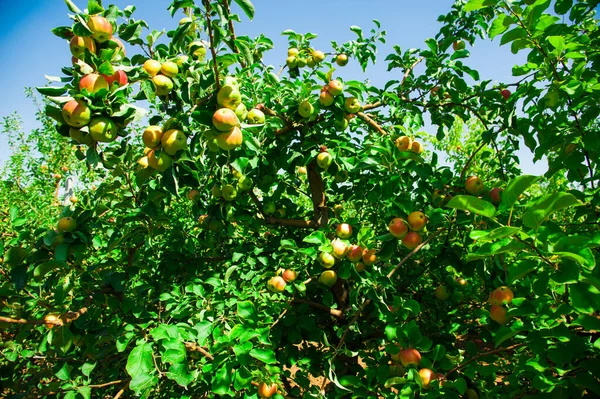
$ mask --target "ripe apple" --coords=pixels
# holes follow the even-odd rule
[[[501,188],[497,188],[497,187],[490,190],[489,195],[490,198],[493,204],[498,205],[501,203],[501,195],[503,191]]]
[[[510,288],[505,286],[501,286],[492,291],[489,296],[489,300],[490,304],[495,305],[501,305],[505,303],[510,304],[514,298],[514,293]]]
[[[276,384],[268,385],[263,382],[259,384],[258,389],[258,394],[260,398],[270,398],[276,394],[277,392],[277,386]]]
[[[227,108],[235,111],[238,106],[242,103],[242,99],[241,94],[239,90],[236,86],[232,85],[225,85],[220,88],[217,94],[217,102],[219,106]]]
[[[255,108],[251,109],[253,110],[250,110],[247,117],[248,123],[253,124],[264,124],[265,122],[265,115],[262,111]]]
[[[330,253],[326,252],[321,252],[318,259],[321,264],[324,268],[329,269],[335,265],[336,260],[334,256]]]
[[[166,96],[172,91],[173,87],[173,81],[168,77],[164,75],[157,75],[152,78],[152,81],[156,87],[156,91],[155,92],[157,96]]]
[[[403,367],[412,367],[410,366],[418,367],[421,361],[421,355],[416,349],[409,348],[405,349],[401,349],[397,354],[391,356],[392,360],[396,361],[401,363]]]
[[[322,90],[320,94],[319,100],[320,104],[326,107],[330,106],[334,103],[334,99],[333,95],[326,90]]]
[[[437,286],[434,292],[436,297],[437,298],[442,301],[446,301],[450,296],[449,292],[446,286]]]
[[[402,239],[402,243],[407,249],[412,250],[422,243],[422,238],[420,234],[414,231],[411,231],[406,234],[406,236]]]
[[[59,315],[55,314],[49,314],[44,316],[44,324],[48,329],[52,329],[55,325],[59,325],[61,322]]]
[[[338,80],[331,80],[328,84],[327,89],[328,87],[328,92],[334,97],[339,95],[342,94],[343,90],[343,83]]]
[[[299,166],[297,172],[298,170],[298,173],[302,175],[306,175],[307,173],[307,168],[304,166]]]
[[[244,103],[241,102],[236,108],[234,111],[240,122],[242,122],[246,120],[249,114],[247,109]]]
[[[161,142],[163,150],[169,155],[174,156],[178,151],[183,150],[187,148],[187,138],[184,133],[180,130],[176,129],[171,129],[163,133],[161,138]]]
[[[347,65],[348,63],[348,56],[345,54],[339,54],[336,58],[336,63],[337,65],[342,67]]]
[[[234,111],[228,108],[221,108],[214,113],[212,118],[213,126],[218,130],[224,132],[229,132],[235,127],[239,126],[240,123]]]
[[[279,276],[275,276],[270,279],[268,283],[268,287],[271,291],[279,293],[283,292],[285,288],[286,284],[286,282],[283,277]]]
[[[417,211],[415,211],[408,215],[407,221],[413,231],[419,231],[423,230],[423,229],[428,222],[428,219],[423,212]]]
[[[482,181],[479,177],[473,176],[471,176],[466,179],[465,186],[466,191],[470,194],[476,196],[480,195],[484,192],[485,188],[485,187]]]
[[[161,64],[161,73],[166,76],[171,78],[175,77],[178,73],[179,72],[178,67],[176,63],[171,61],[165,61],[165,62]]]
[[[219,148],[224,149],[222,150],[228,151],[232,150],[241,146],[243,141],[243,135],[241,130],[237,125],[229,131],[221,133],[216,137],[216,142]]]
[[[504,89],[500,91],[500,93],[505,100],[507,100],[509,99],[511,95],[511,91],[507,89]]]
[[[359,262],[355,264],[355,268],[358,273],[362,272],[366,269],[366,265],[362,262]]]
[[[149,166],[148,156],[143,156],[137,160],[137,162],[143,169],[148,168]]]
[[[109,86],[107,81],[104,76],[100,75],[96,73],[92,73],[86,75],[82,77],[79,83],[79,88],[81,92],[84,88],[90,93],[95,93],[103,89],[108,91]]]
[[[348,253],[349,247],[347,244],[339,239],[334,239],[332,243],[333,249],[333,255],[338,259],[344,259]]]
[[[142,138],[143,144],[148,148],[152,149],[157,147],[161,144],[161,140],[163,135],[162,128],[155,125],[151,125],[146,128],[143,133]]]
[[[69,44],[70,50],[73,56],[78,59],[83,55],[87,48],[91,53],[96,53],[96,48],[94,40],[92,38],[88,37],[73,36],[71,39]]]
[[[340,223],[336,228],[336,234],[339,238],[346,239],[350,238],[352,235],[352,228],[349,224],[345,223]]]
[[[125,47],[123,43],[119,38],[112,37],[103,45],[108,49],[112,49],[114,52],[111,61],[116,62],[120,62],[126,55],[126,51]]]
[[[59,220],[57,224],[57,229],[59,233],[72,232],[76,230],[77,226],[77,222],[74,218],[70,217],[64,217],[60,219]]]
[[[148,164],[151,168],[156,170],[160,172],[165,172],[172,164],[172,159],[165,151],[161,151],[159,156],[157,158],[155,150],[148,153]]]
[[[361,110],[362,106],[357,98],[352,96],[353,97],[349,97],[345,98],[344,107],[347,113],[353,114],[358,112]]]
[[[395,142],[396,147],[401,151],[408,151],[412,149],[412,140],[410,137],[406,136],[400,136]]]
[[[457,51],[462,50],[466,48],[466,45],[464,41],[462,40],[458,40],[454,42],[452,46],[454,51]]]
[[[150,77],[155,77],[161,69],[161,64],[159,61],[150,59],[144,62],[143,67],[143,68]]]
[[[322,152],[318,154],[317,158],[317,162],[318,166],[324,170],[328,169],[332,163],[333,159],[331,155],[327,152]]]
[[[468,282],[463,278],[457,278],[456,281],[460,286],[464,286],[463,287],[468,285]]]
[[[307,66],[311,68],[315,68],[315,67],[317,63],[314,59],[315,58],[309,58],[307,61]]]
[[[313,115],[314,110],[314,106],[307,100],[305,100],[299,104],[298,109],[298,113],[304,118],[308,118]]]
[[[359,245],[353,244],[349,247],[347,255],[347,259],[354,263],[358,263],[362,259],[363,249]]]
[[[498,324],[503,325],[507,323],[508,322],[507,309],[500,305],[492,305],[490,309],[490,318],[498,323]]]
[[[366,249],[366,248],[363,250],[362,259],[365,266],[370,266],[374,264],[377,261],[376,250],[372,249]]]
[[[105,18],[101,16],[93,16],[88,19],[87,25],[92,33],[92,38],[99,43],[104,43],[112,37],[113,31],[113,27],[109,21]]]
[[[253,182],[252,178],[246,175],[242,175],[239,179],[237,184],[240,191],[248,191],[252,188],[253,184]]]
[[[288,56],[286,59],[286,65],[291,69],[297,67],[297,58],[294,56]]]
[[[313,52],[312,57],[315,63],[319,63],[325,60],[325,55],[323,51],[317,50]]]
[[[297,276],[297,272],[293,270],[289,269],[285,269],[282,273],[282,275],[283,279],[287,282],[292,282],[296,280]]]
[[[92,114],[91,110],[85,102],[81,100],[70,100],[63,106],[62,113],[63,118],[68,125],[74,127],[79,128],[87,125],[90,121]]]
[[[226,184],[221,188],[223,198],[227,201],[233,201],[237,196],[237,190],[234,186],[230,184]]]
[[[101,116],[100,117],[96,117],[90,121],[89,126],[89,131],[90,135],[95,141],[102,142],[110,142],[115,140],[118,134],[119,129],[115,122],[111,119],[107,117]]]
[[[422,144],[419,142],[415,140],[414,139],[411,146],[411,150],[413,153],[420,154],[422,153],[424,149]]]
[[[128,78],[126,74],[123,70],[117,70],[110,76],[104,76],[105,79],[109,87],[111,87],[113,83],[117,83],[117,87],[122,87],[128,83]]]
[[[424,369],[419,370],[419,373],[421,380],[423,388],[429,388],[431,381],[435,380],[437,379],[437,375],[431,370],[426,368],[422,368]]]
[[[200,198],[200,192],[196,189],[192,189],[187,193],[187,197],[190,201],[197,202]]]
[[[409,230],[409,225],[404,219],[400,218],[393,218],[388,225],[388,229],[390,233],[396,238],[401,239],[405,237]]]
[[[332,270],[326,270],[319,276],[318,281],[323,284],[329,287],[333,286],[336,282],[338,277],[336,272]]]
[[[71,127],[69,130],[69,136],[75,141],[81,144],[88,145],[92,143],[93,141],[92,137],[87,133],[84,132],[79,129],[78,129]]]

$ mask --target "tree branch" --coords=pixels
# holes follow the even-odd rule
[[[267,223],[275,225],[300,228],[318,228],[314,220],[290,219],[283,219],[277,218],[273,216],[267,215],[264,211],[262,205],[260,201],[252,191],[249,191],[249,195],[251,199],[257,207],[259,211]]]
[[[207,27],[209,36],[210,44],[210,48],[213,60],[213,67],[215,78],[216,90],[218,91],[220,88],[220,81],[217,62],[217,56],[214,44],[214,37],[211,22],[210,12],[211,14],[210,5],[210,0],[204,0],[206,15]]]
[[[416,247],[407,255],[388,273],[387,278],[391,278],[404,263],[405,263],[415,254],[423,247],[447,229],[441,229],[429,237],[423,242]]]
[[[184,344],[186,348],[187,351],[192,352],[198,352],[200,353],[211,361],[215,360],[214,359],[214,358],[207,350],[193,342],[185,342]]]
[[[526,345],[525,343],[521,343],[504,348],[500,348],[487,352],[476,355],[467,361],[457,366],[446,373],[445,375],[446,379],[451,374],[456,371],[460,370],[479,358],[487,356],[505,351],[513,350]]]
[[[229,45],[232,51],[237,54],[238,54],[239,56],[240,52],[236,45],[235,46],[236,36],[233,21],[231,18],[228,18],[228,24],[229,30],[231,34],[231,42]],[[228,0],[223,0],[223,4],[226,10],[228,16],[229,16],[231,12],[229,2]],[[246,66],[246,64],[244,60],[240,58],[240,64],[244,69]]]
[[[291,302],[301,304],[306,304],[316,309],[322,310],[339,319],[343,319],[344,317],[344,312],[338,309],[336,309],[330,308],[324,305],[311,301],[303,299],[298,298],[294,298]]]
[[[312,198],[314,215],[313,220],[316,227],[315,228],[322,226],[327,226],[329,219],[328,209],[326,205],[326,197],[324,184],[320,174],[317,169],[318,165],[315,159],[308,164],[307,171],[309,186]]]
[[[387,135],[387,131],[386,133],[377,122],[376,122],[369,116],[363,112],[357,112],[356,115],[363,120],[371,127],[379,132],[379,133],[383,135]]]
[[[486,144],[485,142],[481,142],[483,143],[472,153],[464,167],[462,171],[459,179],[462,180],[471,163],[475,156]]]
[[[75,312],[68,312],[64,314],[59,315],[54,319],[50,319],[46,320],[42,319],[35,320],[17,319],[12,318],[8,317],[0,316],[0,322],[18,324],[43,325],[47,324],[50,325],[62,326],[66,324],[70,323],[78,319],[79,317],[87,312],[87,308],[85,307]]]

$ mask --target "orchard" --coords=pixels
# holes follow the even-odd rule
[[[66,0],[65,25],[52,30],[72,56],[48,86],[38,88],[41,129],[31,134],[27,145],[17,145],[2,175],[0,194],[0,396],[8,398],[540,398],[600,398],[600,252],[600,139],[600,33],[594,0],[457,0],[448,14],[440,16],[441,30],[421,47],[380,55],[377,48],[390,39],[377,21],[369,32],[352,26],[356,39],[317,49],[315,34],[285,30],[288,48],[277,48],[265,34],[255,38],[236,34],[236,26],[251,21],[256,10],[250,0],[174,0],[164,14],[181,20],[165,37],[136,17],[133,5],[123,9],[89,0],[86,9]],[[469,64],[470,48],[489,39],[527,56],[525,64],[513,66],[511,82],[485,81]],[[517,153],[524,146],[549,165],[543,177],[523,173]],[[387,82],[382,88],[370,84],[369,70],[375,63],[387,65]],[[66,176],[75,179],[76,193],[62,203],[60,197]],[[345,66],[359,64],[365,79],[346,79]],[[277,67],[264,63],[267,52],[281,59]]]

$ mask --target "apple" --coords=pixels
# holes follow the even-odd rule
[[[490,312],[490,318],[498,323],[498,324],[503,325],[507,323],[509,319],[507,315],[507,309],[500,305],[492,305],[489,312]]]
[[[149,165],[148,156],[143,156],[137,160],[137,162],[143,169],[148,168]]]
[[[315,68],[315,67],[317,63],[314,59],[315,58],[309,58],[307,61],[307,66],[311,68]]]
[[[242,175],[239,179],[237,185],[241,192],[242,191],[248,191],[252,188],[253,184],[253,182],[252,178],[246,175]]]
[[[100,117],[96,117],[90,121],[89,126],[89,131],[90,135],[95,141],[102,142],[111,142],[115,140],[118,134],[119,129],[115,122],[111,119],[107,117],[101,116]]]
[[[274,292],[280,293],[284,291],[286,284],[286,282],[283,277],[279,276],[274,276],[269,280],[268,285],[269,290],[273,291]]]
[[[338,54],[336,58],[336,63],[337,65],[342,67],[347,65],[348,63],[348,56],[345,54]]]
[[[406,349],[402,349],[396,354],[391,356],[392,360],[401,363],[403,367],[412,367],[410,366],[418,367],[421,361],[421,355],[416,349],[408,348]]]
[[[298,113],[304,118],[308,118],[313,115],[314,110],[314,106],[307,100],[305,100],[299,104],[298,109]]]
[[[49,314],[44,316],[43,321],[44,319],[44,324],[48,329],[52,329],[55,325],[62,325],[62,322],[59,315],[55,314]]]
[[[495,305],[501,305],[505,303],[510,304],[514,298],[514,293],[510,288],[505,286],[501,286],[492,291],[489,296],[489,300],[490,304]]]
[[[71,39],[69,44],[70,50],[73,56],[78,59],[83,55],[87,48],[91,53],[96,53],[96,48],[95,43],[93,39],[89,37],[73,36]]]
[[[345,223],[340,223],[336,228],[336,234],[339,238],[346,239],[350,238],[352,235],[352,228],[349,224]]]
[[[211,193],[214,198],[218,198],[222,197],[222,192],[221,188],[217,185],[216,185],[212,187],[211,192]]]
[[[305,58],[297,57],[296,58],[296,65],[298,68],[302,68],[306,66],[308,62]]]
[[[298,170],[298,173],[302,175],[306,175],[307,173],[307,168],[304,166],[299,166],[297,172]]]
[[[234,111],[228,108],[221,108],[216,111],[213,115],[212,121],[215,128],[220,131],[225,132],[231,132],[232,129],[240,125],[239,119],[237,117]]]
[[[462,40],[458,40],[454,42],[452,46],[454,51],[464,50],[466,47],[466,45],[464,41]]]
[[[325,60],[325,55],[323,51],[317,50],[318,51],[314,51],[312,55],[312,59],[313,59],[315,63],[319,63]]]
[[[193,33],[196,29],[197,28],[196,24],[192,18],[188,17],[182,17],[179,22],[179,26],[181,26],[187,23],[189,23],[190,24],[188,28],[188,35],[192,34],[191,36],[193,36]]]
[[[288,55],[288,57],[292,56],[296,57],[295,56],[299,55],[299,50],[296,48],[290,48],[287,53]]]
[[[248,123],[253,124],[264,124],[265,122],[265,115],[262,111],[255,108],[254,108],[248,112],[248,116],[247,117]]]
[[[436,298],[437,298],[442,301],[446,301],[450,296],[448,289],[444,286],[438,286],[434,291]]]
[[[348,245],[344,242],[338,239],[334,239],[332,243],[333,249],[333,255],[338,259],[343,259],[345,258],[347,254],[349,249]]]
[[[291,69],[297,67],[297,58],[294,56],[288,56],[286,59],[286,65]]]
[[[152,78],[152,81],[156,87],[156,92],[155,92],[157,96],[166,96],[172,91],[173,87],[173,81],[168,77],[164,75],[157,75]]]
[[[144,62],[143,67],[143,68],[150,77],[155,77],[161,69],[161,64],[159,61],[150,59]]]
[[[59,233],[72,232],[76,230],[77,226],[77,222],[74,218],[70,217],[64,217],[60,219],[59,220],[57,224],[57,229]]]
[[[374,264],[377,260],[376,251],[373,249],[365,249],[363,250],[362,259],[365,266],[370,266]]]
[[[177,129],[170,129],[162,134],[161,141],[162,147],[167,154],[173,156],[179,151],[187,148],[187,138],[183,132]]]
[[[334,213],[339,219],[339,217],[342,213],[344,211],[344,207],[340,204],[336,204],[333,208]]]
[[[221,133],[216,137],[216,142],[219,148],[224,149],[222,150],[229,151],[235,149],[241,146],[243,142],[243,135],[241,130],[237,125],[229,131]]]
[[[260,398],[270,398],[276,394],[277,392],[277,386],[276,384],[268,385],[263,382],[259,384],[258,389],[258,394]]]
[[[187,193],[187,197],[190,201],[197,202],[200,198],[200,192],[196,189],[192,189]]]
[[[152,125],[147,127],[144,131],[142,135],[142,141],[146,147],[152,149],[157,147],[161,144],[161,140],[163,135],[162,128],[156,125]]]
[[[160,172],[165,172],[172,164],[172,159],[165,151],[161,151],[159,156],[157,158],[155,150],[149,152],[148,157],[148,164],[151,168],[156,170]]]
[[[484,192],[485,188],[485,187],[482,181],[479,177],[473,176],[471,176],[466,179],[465,186],[466,191],[470,194],[476,196],[480,195]]]
[[[334,256],[330,253],[326,252],[321,252],[318,257],[319,261],[324,268],[329,269],[334,266],[336,261]]]
[[[171,78],[175,77],[178,73],[179,72],[178,67],[176,63],[171,61],[165,61],[165,62],[161,64],[161,73],[166,76]]]
[[[388,225],[388,229],[390,233],[396,238],[402,239],[406,236],[409,231],[409,225],[404,219],[400,218],[393,218]]]
[[[248,116],[249,113],[244,103],[240,102],[240,103],[236,108],[234,111],[240,122],[242,122],[246,120]]]
[[[283,271],[282,274],[283,279],[287,282],[292,282],[296,280],[297,276],[297,272],[293,270],[287,269]]]
[[[344,102],[344,107],[347,113],[354,114],[361,110],[362,106],[359,101],[356,97],[347,97]]]
[[[108,91],[109,86],[107,81],[104,76],[100,75],[96,73],[92,73],[86,75],[82,77],[79,83],[79,88],[81,92],[84,88],[90,93],[95,93],[103,89]]]
[[[353,244],[349,247],[347,254],[347,259],[354,263],[358,263],[362,259],[363,249],[359,245]]]
[[[344,118],[336,117],[334,121],[334,126],[337,131],[343,131],[348,127],[349,123],[348,119]]]
[[[331,80],[328,84],[327,89],[330,94],[335,97],[336,96],[340,95],[343,91],[343,84],[338,80]]]
[[[419,373],[421,380],[423,388],[429,388],[431,381],[436,380],[438,377],[432,370],[425,368],[419,370]]]
[[[122,70],[117,70],[110,76],[104,76],[105,79],[109,87],[111,87],[113,83],[117,83],[117,87],[122,87],[128,83],[128,77],[124,71]]]
[[[468,282],[463,278],[457,278],[456,281],[460,286],[464,286],[463,287],[468,285]]]
[[[366,269],[366,265],[362,262],[359,262],[355,264],[355,268],[358,273],[362,272]]]
[[[576,150],[578,145],[575,143],[570,143],[565,146],[564,152],[566,155],[570,155],[572,153]]]
[[[411,147],[411,151],[417,154],[421,154],[423,151],[423,145],[419,142],[415,140],[413,140]]]
[[[415,211],[408,215],[407,220],[409,225],[413,231],[419,231],[423,230],[423,229],[428,222],[428,219],[423,212],[417,211]]]
[[[237,190],[234,186],[230,184],[226,184],[221,188],[223,198],[227,201],[231,201],[237,198]]]
[[[322,152],[318,154],[317,158],[317,162],[318,166],[324,170],[328,169],[332,163],[333,159],[331,155],[327,152]]]
[[[60,180],[62,177],[62,175],[58,173],[54,173],[56,174],[53,174],[53,178],[57,180]]]
[[[500,93],[504,99],[504,100],[508,100],[511,95],[511,91],[507,89],[504,89],[500,91]]]
[[[336,174],[334,178],[336,182],[341,183],[347,180],[348,176],[348,172],[345,170],[339,170]]]
[[[412,250],[422,243],[422,238],[420,234],[414,231],[411,231],[406,234],[406,236],[402,239],[402,243],[407,249]]]
[[[337,274],[335,271],[331,270],[327,270],[323,272],[322,272],[318,279],[319,282],[329,287],[333,286],[337,281]]]
[[[470,388],[469,388],[465,391],[465,395],[466,399],[479,399],[479,397],[476,391]]]
[[[84,132],[79,129],[78,129],[71,127],[69,130],[69,136],[75,141],[81,144],[88,145],[92,143],[93,141],[92,137],[87,133]]]
[[[78,128],[85,126],[90,122],[92,114],[91,110],[85,102],[81,100],[71,100],[66,103],[63,107],[62,112],[62,116],[66,123],[70,126]]]
[[[395,142],[396,147],[401,151],[408,151],[412,149],[412,140],[410,137],[406,136],[402,136],[398,138],[397,138]]]
[[[188,49],[191,53],[193,58],[200,61],[204,59],[206,55],[207,51],[206,47],[204,43],[200,41],[196,41],[189,44]]]
[[[217,102],[219,106],[227,108],[235,111],[238,106],[242,103],[242,98],[239,90],[236,86],[232,85],[223,85],[219,90],[217,94]]]
[[[212,138],[207,141],[207,147],[210,152],[219,152],[220,148],[217,142],[217,140],[216,138]]]
[[[501,188],[497,188],[497,187],[490,190],[489,195],[490,198],[493,204],[498,205],[501,203],[501,195],[503,191]]]
[[[276,211],[276,207],[275,203],[271,202],[267,202],[263,207],[263,212],[267,215],[271,215],[275,213]]]
[[[70,202],[74,204],[76,204],[78,202],[78,198],[75,196],[71,196],[69,199]]]
[[[326,90],[322,90],[320,94],[319,99],[320,104],[326,107],[330,106],[334,103],[334,99],[333,95]]]
[[[109,21],[105,18],[101,16],[93,16],[88,19],[87,25],[92,33],[92,38],[99,43],[104,43],[112,37],[113,31],[113,27]]]

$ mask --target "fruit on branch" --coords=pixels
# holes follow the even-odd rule
[[[336,61],[335,59],[337,65],[342,67],[347,65],[348,63],[348,56],[345,54],[339,54],[338,56],[337,54]]]
[[[507,89],[502,89],[500,92],[500,93],[504,99],[504,100],[508,100],[509,99],[511,95],[511,91]]]
[[[350,244],[347,254],[347,259],[354,263],[359,263],[362,259],[363,252],[363,248],[358,245],[354,244],[352,244],[351,246]]]
[[[420,154],[422,153],[424,149],[422,144],[419,142],[415,140],[413,140],[411,146],[411,150],[413,153]]]
[[[173,87],[173,81],[168,77],[164,75],[157,75],[152,78],[152,82],[153,82],[156,88],[155,94],[158,96],[166,96],[172,91]]]
[[[254,108],[248,112],[248,116],[247,117],[248,123],[253,124],[264,124],[265,122],[265,115],[262,111],[255,108]]]
[[[66,103],[63,107],[62,112],[62,116],[66,123],[70,126],[78,128],[85,126],[90,122],[92,114],[91,110],[85,102],[81,100],[71,100]]]
[[[510,304],[514,298],[514,293],[510,288],[505,286],[501,286],[492,291],[489,296],[489,300],[490,304],[495,305]]]
[[[237,198],[237,190],[234,186],[230,184],[226,184],[221,188],[223,198],[227,201],[232,201]]]
[[[324,106],[324,107],[328,107],[332,105],[334,103],[334,99],[333,95],[326,90],[322,90],[320,94],[319,99],[320,104]]]
[[[444,204],[447,200],[448,199],[444,191],[437,189],[433,191],[432,198],[432,204],[435,206],[440,206]]]
[[[468,399],[479,399],[479,397],[476,391],[470,388],[468,388],[465,392],[465,398]]]
[[[224,132],[229,132],[235,127],[239,126],[240,124],[239,120],[236,115],[234,111],[228,108],[221,108],[214,113],[212,118],[213,126],[218,130]]]
[[[197,202],[200,198],[200,194],[199,190],[195,189],[191,189],[187,194],[187,197],[190,201],[195,202]]]
[[[410,227],[413,231],[419,231],[423,230],[423,229],[428,222],[428,219],[423,212],[417,211],[415,211],[408,215],[407,220]]]
[[[287,53],[288,57],[294,57],[299,55],[299,50],[296,48],[290,48]]]
[[[213,197],[214,198],[221,198],[222,196],[222,192],[221,187],[217,186],[219,185],[214,185],[211,190],[211,194]]]
[[[299,104],[298,109],[298,113],[304,118],[310,118],[314,112],[314,107],[308,100],[304,100]]]
[[[49,314],[44,316],[43,321],[44,319],[44,325],[49,329],[51,329],[61,321],[58,314]]]
[[[252,188],[253,184],[253,182],[252,178],[246,175],[242,175],[239,179],[237,185],[240,191],[245,192],[243,191],[248,191]]]
[[[344,107],[347,113],[354,114],[361,110],[362,106],[358,99],[357,98],[352,96],[353,97],[347,97],[344,102]]]
[[[443,286],[438,286],[434,291],[435,297],[442,301],[446,301],[450,296],[449,292],[447,288],[448,287],[441,285]]]
[[[296,65],[298,68],[302,68],[306,66],[308,62],[305,58],[297,57],[296,58]]]
[[[216,137],[216,143],[221,150],[229,151],[237,148],[241,146],[243,142],[243,134],[241,130],[237,125],[229,131],[221,133]]]
[[[294,56],[288,56],[286,59],[286,65],[291,69],[297,67],[297,58]]]
[[[200,41],[196,41],[189,44],[188,49],[191,53],[193,58],[200,61],[204,59],[206,55],[207,51],[206,47],[204,43]]]
[[[480,195],[484,192],[485,188],[485,187],[482,180],[478,177],[474,176],[471,176],[466,179],[465,186],[466,191],[470,194],[476,196]]]
[[[105,18],[101,16],[93,16],[88,19],[87,25],[92,33],[92,38],[99,43],[104,43],[112,37],[113,31],[113,27],[111,23]]]
[[[409,231],[409,225],[404,219],[400,218],[393,218],[388,225],[388,229],[390,233],[395,237],[400,239],[404,238]]]
[[[178,151],[183,150],[187,148],[187,138],[184,133],[180,130],[176,129],[171,129],[163,133],[161,138],[161,142],[163,150],[169,155],[174,156]]]
[[[336,234],[339,238],[346,239],[350,238],[352,235],[352,228],[349,224],[345,223],[340,223],[336,228]]]
[[[363,251],[362,257],[363,263],[367,266],[371,266],[375,264],[377,260],[376,250],[374,249],[366,249],[366,247]]]
[[[349,247],[345,242],[337,238],[332,241],[332,248],[333,256],[338,259],[344,259],[348,253]]]
[[[271,215],[275,213],[277,208],[276,209],[276,204],[272,202],[268,202],[264,204],[263,208],[263,212],[267,215]]]
[[[403,367],[419,367],[421,360],[421,355],[416,349],[408,348],[406,349],[401,349],[397,354],[391,355],[393,361],[401,363]]]
[[[175,77],[178,73],[179,71],[178,66],[175,62],[169,61],[165,61],[165,62],[161,64],[161,68],[160,70],[162,74],[166,76],[171,78]]]
[[[313,52],[312,57],[312,58],[315,63],[319,63],[325,60],[325,55],[323,51],[317,50]]]
[[[321,252],[319,255],[318,259],[321,264],[324,268],[329,269],[335,265],[336,260],[334,256],[331,253],[327,252]]]
[[[149,167],[148,156],[146,155],[137,160],[138,165],[139,165],[144,169]]]
[[[128,83],[128,78],[126,74],[123,70],[116,70],[112,75],[108,76],[104,76],[105,79],[109,87],[111,87],[113,83],[117,83],[117,87],[122,87]]]
[[[327,152],[322,152],[318,154],[317,158],[317,162],[318,166],[324,170],[327,170],[330,166],[332,164],[333,160],[332,156]]]
[[[84,53],[87,48],[91,53],[96,53],[96,48],[95,43],[93,39],[89,37],[75,36],[71,38],[69,45],[71,53],[75,58],[79,59]]]
[[[463,278],[457,278],[456,281],[459,285],[464,287],[468,285],[468,282]]]
[[[395,144],[397,148],[401,151],[408,151],[412,149],[412,140],[410,137],[406,136],[401,136],[396,139]]]
[[[154,149],[160,145],[163,134],[161,126],[152,125],[147,127],[144,131],[142,135],[142,140],[145,146],[148,148]]]
[[[318,279],[319,282],[329,287],[333,286],[337,281],[338,277],[336,272],[332,270],[327,270],[323,272],[322,272]]]
[[[333,208],[334,213],[338,219],[344,210],[344,207],[340,204],[336,204]]]
[[[64,217],[60,219],[59,220],[57,224],[57,229],[59,233],[72,232],[76,230],[77,226],[77,222],[74,218],[70,217]]]
[[[366,264],[365,266],[364,262],[358,262],[355,264],[355,268],[358,273],[363,272],[366,268]]]
[[[84,88],[90,93],[95,93],[103,89],[108,91],[109,85],[105,77],[96,73],[92,73],[86,75],[82,77],[79,83],[79,88],[81,92]]]
[[[509,319],[507,313],[507,309],[504,307],[500,305],[492,305],[489,312],[490,312],[490,318],[498,323],[498,324],[503,325],[507,323]]]
[[[462,40],[458,40],[454,42],[453,42],[452,46],[454,51],[458,51],[463,50],[466,48],[466,43]]]
[[[337,80],[332,80],[328,83],[327,87],[327,91],[334,97],[339,95],[342,94],[343,90],[343,85],[341,81]]]
[[[260,398],[270,398],[276,394],[277,392],[277,386],[276,384],[268,385],[263,382],[259,384],[258,389],[258,394]]]
[[[81,144],[88,145],[92,143],[93,141],[92,137],[87,133],[79,129],[71,127],[69,130],[69,134],[70,138],[77,142]]]
[[[236,108],[234,111],[240,122],[246,121],[247,118],[249,113],[248,112],[246,107],[244,103],[240,103]]]
[[[348,172],[345,170],[339,170],[334,177],[334,180],[339,183],[341,183],[347,180],[348,176]]]
[[[402,239],[402,243],[407,249],[412,250],[422,243],[422,238],[420,234],[414,231],[411,231],[406,234],[406,236]]]
[[[280,293],[284,291],[285,290],[286,282],[283,277],[279,276],[273,276],[268,282],[268,288],[273,292]]]
[[[490,199],[493,204],[498,205],[500,204],[502,199],[501,196],[503,190],[500,188],[497,187],[490,190],[489,195]]]
[[[347,119],[343,117],[336,117],[334,121],[334,126],[337,131],[343,131],[348,127],[349,123],[348,119]]]
[[[117,38],[113,37],[104,43],[104,47],[108,49],[113,50],[113,54],[111,60],[113,62],[120,62],[126,55],[126,50],[122,41]]]
[[[287,282],[292,282],[296,280],[297,276],[297,272],[293,270],[289,269],[287,269],[283,271],[282,274],[283,279]]]
[[[423,388],[429,388],[432,381],[436,380],[438,377],[432,370],[425,368],[419,370],[419,374],[421,379],[421,381]]]
[[[297,170],[298,174],[305,175],[307,174],[307,168],[304,166],[299,166]]]
[[[111,142],[115,140],[118,134],[119,129],[115,122],[111,119],[107,117],[102,116],[96,117],[91,120],[88,127],[90,135],[95,141],[102,142]]]
[[[149,59],[144,62],[143,67],[143,68],[150,77],[154,77],[160,72],[161,68],[161,64],[158,60]]]
[[[220,88],[217,94],[217,103],[222,107],[228,108],[235,111],[238,106],[242,103],[242,99],[241,94],[237,87],[233,85],[225,85]]]
[[[157,158],[156,154],[156,150],[152,150],[152,151],[148,153],[148,164],[151,168],[156,170],[162,173],[166,171],[172,164],[172,159],[165,151],[161,151]]]
[[[188,28],[188,32],[189,30],[192,34],[196,29],[197,28],[196,24],[192,18],[188,17],[182,17],[179,22],[179,26],[181,26],[187,23],[190,23],[190,26]]]

